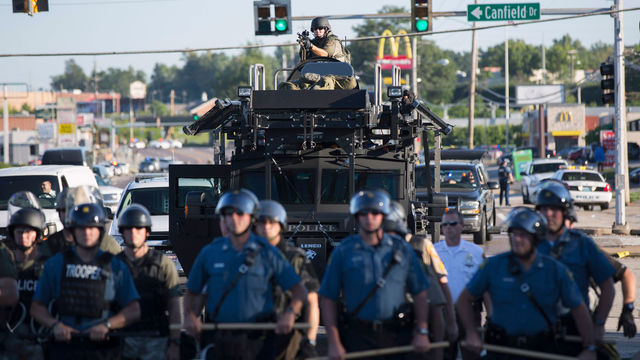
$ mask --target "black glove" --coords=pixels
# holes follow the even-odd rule
[[[302,39],[301,40],[301,45],[306,51],[310,51],[311,50],[313,46],[309,38],[307,37]]]
[[[303,338],[300,343],[299,352],[298,350],[297,358],[302,358],[302,359],[318,357],[318,354],[315,346],[311,344],[306,336],[303,336]]]
[[[623,304],[623,309],[619,319],[617,331],[619,331],[622,327],[624,330],[624,336],[629,338],[633,338],[636,334],[636,326],[634,322],[633,313],[633,308]]]

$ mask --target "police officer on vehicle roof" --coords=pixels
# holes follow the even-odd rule
[[[310,41],[307,37],[303,41],[303,50],[307,53],[306,58],[308,59],[314,57],[330,57],[343,62],[349,62],[347,52],[338,37],[332,33],[330,24],[326,17],[317,17],[312,20],[311,29],[314,35],[314,39]]]
[[[303,358],[318,356],[315,352],[315,345],[320,317],[317,292],[319,287],[319,283],[314,270],[304,251],[299,248],[289,244],[284,238],[284,234],[287,224],[287,212],[281,204],[272,200],[262,200],[259,204],[259,210],[256,223],[256,233],[265,238],[272,245],[278,248],[285,256],[301,279],[308,292],[307,299],[307,304],[304,309],[304,322],[308,322],[310,326],[304,338],[296,331],[290,334],[276,336],[276,359],[294,359],[298,353]],[[280,287],[276,287],[274,308],[278,314],[282,313],[287,305],[291,294],[282,291]]]
[[[562,183],[554,181],[547,181],[539,191],[536,200],[536,208],[546,219],[548,223],[547,239],[539,244],[538,249],[541,253],[549,255],[568,266],[572,273],[587,306],[589,309],[589,299],[588,295],[589,281],[591,277],[600,289],[600,295],[597,308],[593,312],[594,335],[597,342],[601,341],[604,334],[604,324],[612,305],[615,293],[612,277],[615,271],[604,255],[590,237],[575,229],[570,229],[565,226],[565,221],[573,204],[570,193]],[[564,315],[561,319],[570,334],[576,332],[570,318]],[[580,349],[573,349],[573,354]]]
[[[70,248],[74,245],[73,235],[69,229],[63,228],[55,233],[49,235],[46,239],[40,246],[40,251],[48,256],[50,256]],[[75,188],[66,188],[57,194],[55,207],[60,220],[64,226],[67,216],[67,202],[69,191]],[[117,241],[105,231],[100,242],[100,248],[102,251],[109,252],[115,255],[121,252],[121,248]]]
[[[145,332],[158,332],[157,336],[124,337],[123,359],[159,359],[163,358],[177,360],[180,356],[180,335],[179,330],[173,330],[169,333],[169,323],[180,324],[180,315],[179,300],[180,294],[177,269],[170,259],[158,250],[150,249],[146,242],[151,230],[152,225],[151,214],[144,206],[137,204],[131,204],[118,218],[118,228],[124,239],[124,250],[116,256],[127,264],[131,273],[140,296],[141,320],[128,327],[127,330]]]
[[[431,284],[435,284],[427,289],[429,312],[428,316],[432,341],[437,342],[442,341],[445,337],[445,326],[448,339],[452,341],[456,340],[458,336],[458,330],[455,317],[451,293],[448,284],[447,271],[432,242],[423,236],[412,235],[407,228],[407,217],[405,208],[397,201],[391,201],[390,212],[385,218],[383,226],[385,232],[402,237],[411,244],[418,258],[422,262],[424,270]],[[434,349],[434,359],[443,359],[443,349]]]
[[[615,271],[613,278],[614,283],[620,282],[623,296],[623,307],[619,318],[617,330],[623,329],[624,336],[631,338],[635,336],[637,331],[633,315],[636,288],[637,284],[636,278],[632,271],[619,261],[607,253],[603,252],[610,264],[614,267]],[[565,226],[570,229],[573,228],[574,223],[577,222],[577,213],[573,205],[568,211],[568,216],[565,222]]]
[[[493,313],[484,337],[487,343],[538,351],[555,352],[555,325],[557,317],[557,303],[561,300],[564,306],[570,309],[582,339],[582,350],[577,358],[584,359],[596,359],[594,338],[589,313],[569,270],[566,266],[548,256],[538,253],[537,244],[545,239],[546,231],[546,221],[543,216],[526,207],[517,207],[510,212],[505,222],[508,229],[511,251],[494,256],[485,261],[458,298],[457,306],[460,317],[466,331],[466,347],[479,352],[482,346],[476,326],[472,319],[472,301],[488,291],[493,307]],[[487,357],[491,359],[510,359],[515,357],[489,352]]]
[[[46,262],[31,305],[31,315],[40,323],[51,330],[55,339],[47,346],[48,358],[76,360],[81,358],[104,359],[119,359],[121,355],[120,342],[119,338],[107,336],[111,330],[123,328],[140,318],[139,296],[130,273],[126,265],[112,254],[99,249],[100,241],[105,230],[105,215],[102,208],[95,203],[77,205],[71,210],[66,224],[73,236],[76,246],[55,255]],[[54,299],[58,317],[50,312],[48,307]],[[120,311],[115,312],[116,305]]]
[[[16,358],[25,359],[39,359],[43,357],[42,348],[35,338],[31,338],[27,336],[35,334],[36,330],[28,313],[36,286],[46,259],[38,252],[37,243],[42,240],[45,224],[45,215],[37,208],[22,208],[11,216],[8,226],[8,239],[15,247],[14,253],[16,262],[17,276],[20,302],[13,312],[9,320],[9,326],[13,329],[12,333],[4,342],[4,347],[8,353],[12,353]]]
[[[185,311],[185,326],[190,335],[200,338],[201,323],[198,317],[201,311],[201,295],[207,287],[207,322],[218,323],[244,323],[272,321],[274,313],[273,292],[274,282],[281,286],[282,290],[291,292],[291,301],[279,318],[276,330],[276,334],[286,334],[292,330],[295,319],[299,316],[307,294],[301,280],[280,252],[263,238],[251,233],[251,227],[258,210],[258,201],[254,194],[245,189],[241,189],[227,192],[221,196],[215,209],[216,214],[222,216],[230,236],[216,238],[201,250],[192,268],[187,282],[184,303]],[[262,331],[217,331],[202,333],[201,342],[208,358],[243,359],[272,359],[275,355],[273,340],[274,332]]]
[[[329,358],[344,359],[345,350],[349,352],[411,344],[420,352],[428,351],[430,346],[427,319],[427,297],[426,292],[429,282],[414,251],[404,239],[383,232],[383,220],[390,212],[390,197],[385,191],[364,191],[357,192],[350,200],[350,213],[354,216],[359,228],[359,233],[348,237],[342,240],[340,246],[333,251],[320,288],[321,305],[329,346]],[[406,290],[410,293],[414,301],[412,307],[415,314],[415,321],[400,322],[394,317],[402,307],[406,307]],[[340,299],[340,293],[344,299],[347,319],[342,319],[339,323],[337,306]]]

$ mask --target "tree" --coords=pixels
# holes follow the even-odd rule
[[[560,79],[568,79],[570,76],[570,66],[571,62],[569,54],[569,50],[577,50],[577,56],[574,56],[574,69],[577,69],[577,61],[582,58],[581,54],[585,54],[587,51],[579,40],[573,40],[569,34],[565,34],[562,38],[553,40],[553,44],[546,53],[546,61],[547,71],[557,73],[560,75]]]
[[[76,63],[74,59],[70,59],[65,62],[65,70],[62,75],[54,76],[52,78],[51,87],[55,90],[65,89],[69,90],[78,89],[85,91],[87,88],[88,78],[81,67]]]
[[[432,103],[448,103],[452,102],[455,88],[457,65],[451,61],[441,61],[448,60],[447,54],[438,47],[431,41],[419,41],[418,54],[419,61],[418,72],[421,80],[419,87],[421,97]]]
[[[129,96],[129,88],[131,83],[135,81],[141,81],[146,83],[146,74],[140,70],[136,71],[131,66],[126,70],[115,68],[109,68],[105,71],[98,72],[98,91],[107,92],[113,91],[121,94],[125,96]],[[91,87],[90,91],[94,89]]]
[[[164,64],[156,63],[151,76],[151,82],[149,85],[149,89],[151,92],[156,91],[157,97],[160,101],[163,101],[166,95],[170,94],[170,90],[175,90],[177,94],[187,90],[182,87],[178,88],[177,79],[180,70],[176,65],[168,66]]]
[[[524,43],[524,40],[509,40],[509,75],[516,81],[526,81],[530,75],[532,75],[533,69],[541,68],[541,53],[538,47]],[[492,66],[498,66],[502,68],[502,75],[504,76],[505,42],[489,48],[481,54],[479,62],[479,67]]]

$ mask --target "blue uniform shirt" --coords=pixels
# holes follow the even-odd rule
[[[241,276],[222,304],[216,322],[252,322],[259,315],[273,312],[273,279],[286,291],[301,281],[293,268],[280,252],[263,238],[251,233],[241,252],[236,251],[228,237],[220,237],[215,239],[201,250],[190,272],[186,286],[188,290],[194,293],[202,293],[206,284],[208,293],[207,310],[211,317],[220,298],[238,272],[238,270],[244,263],[246,253],[257,248],[261,247],[253,265],[249,267],[246,273]]]
[[[509,259],[512,253],[508,252],[497,255],[486,260],[466,286],[467,291],[475,298],[481,297],[484,292],[488,290],[493,306],[492,322],[504,328],[509,335],[518,336],[532,335],[548,329],[546,321],[525,293],[520,290],[520,281],[509,272]],[[572,309],[581,304],[583,300],[569,270],[566,266],[550,257],[538,253],[531,268],[526,272],[521,272],[522,281],[530,286],[531,292],[552,322],[556,322],[557,304],[560,299],[565,307]]]
[[[395,264],[386,278],[386,282],[362,308],[356,317],[360,319],[370,321],[391,319],[398,307],[406,302],[405,297],[405,288],[412,294],[417,294],[429,287],[428,280],[414,251],[407,242],[399,238],[385,233],[378,247],[372,247],[364,243],[359,235],[353,235],[343,239],[340,245],[333,252],[318,294],[337,302],[342,291],[348,312],[352,313],[382,276],[393,255],[394,247],[394,241],[401,253],[403,259],[399,264]]]
[[[538,247],[538,251],[543,254],[551,255],[552,249],[558,246],[562,243],[566,243],[558,260],[564,264],[569,268],[573,275],[587,307],[589,307],[589,300],[588,293],[590,276],[598,284],[613,276],[616,271],[591,238],[580,231],[573,229],[566,229],[554,243],[547,241],[543,241]]]
[[[111,262],[112,273],[108,276],[106,281],[105,300],[111,302],[115,301],[120,307],[124,307],[133,301],[139,300],[139,295],[137,291],[132,277],[126,264],[114,256]],[[59,253],[48,259],[44,266],[43,272],[37,284],[33,300],[37,300],[46,306],[48,306],[51,300],[57,299],[60,295],[62,275],[63,275],[64,253]],[[105,315],[100,319],[84,319],[77,325],[75,317],[64,316],[60,318],[63,323],[80,331],[86,330],[95,325],[102,322],[115,313],[109,311],[105,311]],[[96,258],[104,252],[99,249]],[[72,250],[77,257],[75,246]]]

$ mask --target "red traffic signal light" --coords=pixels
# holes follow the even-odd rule
[[[601,97],[603,104],[615,104],[615,80],[613,77],[615,73],[615,68],[613,64],[609,63],[602,63],[600,67],[600,71],[602,79],[601,81],[602,97]]]

